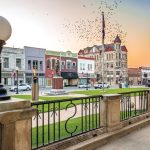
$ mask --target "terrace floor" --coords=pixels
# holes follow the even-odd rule
[[[135,131],[123,137],[110,142],[105,145],[100,147],[94,150],[150,150],[150,125]]]

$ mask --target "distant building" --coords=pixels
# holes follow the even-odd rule
[[[36,71],[36,75],[38,78],[39,86],[45,86],[45,51],[46,51],[45,49],[32,47],[24,46],[25,56],[25,79],[26,83],[31,84],[33,79],[33,69],[37,70]]]
[[[52,80],[53,76],[57,75],[56,74],[56,70],[55,72],[56,68],[56,63],[60,64],[60,52],[47,50],[45,56],[45,72],[46,82],[46,86],[52,86]],[[59,69],[59,75],[60,73],[60,67]]]
[[[101,81],[110,82],[110,84],[117,84],[121,82],[127,82],[128,78],[128,66],[127,61],[128,63],[127,51],[126,47],[121,45],[121,41],[118,35],[117,35],[113,43],[111,44],[105,44],[104,47],[104,57],[103,59],[102,52],[102,45],[98,46],[94,45],[93,47],[88,47],[84,49],[79,51],[78,55],[80,56],[84,56],[88,57],[95,58],[95,73],[97,77],[97,81]],[[102,71],[102,66],[104,66],[103,69]]]
[[[146,85],[148,80],[150,80],[150,67],[146,67],[142,66],[143,67],[140,67],[142,75],[142,84],[145,85]]]
[[[91,58],[80,56],[78,58],[78,74],[79,80],[78,82],[79,84],[92,83],[90,84],[94,83],[96,78],[95,73],[95,62],[94,60],[96,59],[92,58]]]
[[[79,57],[88,57],[89,59],[89,57],[94,59],[94,68],[97,82],[98,81],[100,80],[100,75],[101,65],[100,60],[101,56],[101,52],[102,46],[93,45],[95,46],[91,47],[88,47],[84,49],[79,51],[78,54]]]
[[[6,85],[15,85],[17,82],[16,68],[18,67],[18,82],[20,83],[24,82],[25,63],[24,50],[24,49],[17,48],[5,47],[4,47],[2,51],[2,83]]]
[[[52,84],[52,77],[56,74],[55,69],[56,63],[60,64],[59,65],[59,73],[63,78],[64,87],[65,86],[72,86],[77,85],[78,81],[77,66],[77,54],[70,51],[65,52],[51,51],[47,50],[46,53],[46,81],[47,85],[51,86]]]
[[[142,73],[140,68],[128,68],[128,83],[131,85],[138,85],[142,84]]]

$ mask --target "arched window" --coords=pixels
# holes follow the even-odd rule
[[[51,69],[51,62],[49,58],[47,61],[47,69]]]
[[[56,65],[55,59],[52,59],[52,69],[55,69],[55,65]]]

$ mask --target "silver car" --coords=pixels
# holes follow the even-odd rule
[[[31,90],[31,86],[25,83],[22,83],[18,85],[18,90],[21,91],[26,91]],[[10,91],[17,91],[17,85],[13,86],[11,86],[10,89]]]
[[[111,86],[109,85],[108,84],[104,82],[105,83],[100,83],[94,84],[94,87],[95,89],[100,88],[100,89],[105,88],[109,88]]]
[[[83,84],[79,84],[79,86],[77,87],[82,88],[90,88],[91,86],[91,84],[85,84],[87,83]]]

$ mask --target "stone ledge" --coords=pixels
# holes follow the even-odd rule
[[[27,108],[31,107],[31,102],[28,100],[21,100],[17,99],[19,100],[13,99],[5,101],[0,101],[0,112],[4,111],[2,112],[16,109],[20,109]]]
[[[0,112],[0,123],[3,124],[9,124],[15,122],[19,120],[23,120],[27,119],[32,118],[33,115],[36,115],[36,109],[35,109],[31,107],[30,108],[20,109],[12,110],[10,111]]]
[[[101,146],[108,143],[108,142],[118,138],[126,135],[138,129],[150,124],[150,118],[148,118],[146,119],[141,121],[134,124],[132,124],[121,129],[113,132],[106,133],[97,137],[95,137],[91,139],[87,140],[83,142],[73,146],[66,149],[64,150],[91,150]]]
[[[103,99],[104,101],[109,100],[116,100],[116,98],[121,97],[121,94],[103,94],[102,97],[103,95]]]

